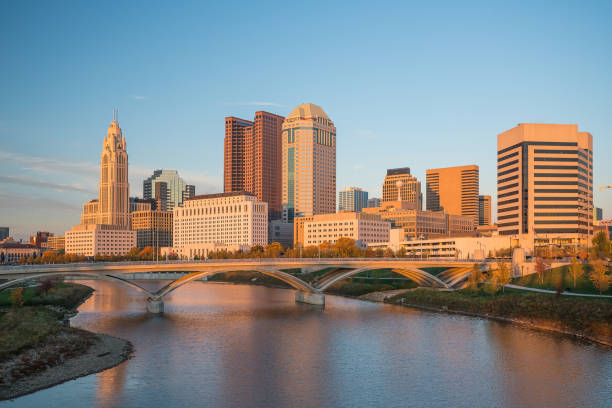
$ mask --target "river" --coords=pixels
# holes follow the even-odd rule
[[[105,281],[86,281],[97,291],[79,309],[79,314],[70,322],[73,326],[130,340],[135,345],[135,355],[131,360],[101,373],[84,377],[7,402],[6,406],[49,407],[348,407],[612,407],[612,350],[559,336],[477,318],[431,313],[403,307],[366,302],[328,295],[325,310],[294,303],[294,291],[254,286],[192,282],[173,292],[165,301],[165,315],[157,316],[146,314],[144,296],[125,287]],[[155,287],[160,282],[142,282]]]

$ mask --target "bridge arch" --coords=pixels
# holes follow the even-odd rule
[[[21,278],[14,279],[4,283],[0,284],[0,291],[28,281],[57,276],[74,276],[97,279],[102,279],[121,283],[147,295],[149,297],[155,297],[155,295],[139,285],[133,282],[114,275],[82,272],[53,272],[41,274],[31,275]]]
[[[291,274],[272,268],[251,268],[243,270],[241,269],[231,271],[233,272],[248,272],[253,271],[276,278],[288,284],[299,291],[310,293],[319,293],[320,291],[304,281]],[[163,287],[154,294],[154,298],[160,299],[175,290],[187,283],[201,278],[214,275],[218,273],[230,272],[216,269],[217,270],[211,270],[195,272],[185,275],[179,278]]]
[[[422,270],[415,268],[409,268],[403,267],[401,268],[393,268],[392,271],[408,278],[423,286],[438,286],[444,288],[451,288],[448,284],[431,274]],[[365,271],[374,269],[371,267],[365,267],[363,268],[358,268],[338,273],[334,273],[327,277],[323,276],[321,280],[316,285],[316,289],[322,292],[338,281],[348,278]]]

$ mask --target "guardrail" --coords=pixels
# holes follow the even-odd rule
[[[503,258],[482,259],[464,258],[466,259],[420,258],[399,257],[371,258],[352,258],[326,257],[324,258],[246,258],[224,259],[184,260],[140,261],[95,262],[94,261],[88,262],[57,264],[50,264],[8,265],[0,266],[0,270],[5,271],[18,270],[30,267],[43,266],[50,268],[63,268],[67,266],[89,266],[93,265],[102,266],[169,265],[202,264],[250,263],[255,264],[266,263],[305,264],[330,264],[341,262],[406,262],[459,263],[488,263],[497,262]],[[511,259],[504,258],[505,262]]]

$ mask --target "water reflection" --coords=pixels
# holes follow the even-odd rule
[[[15,400],[15,406],[186,406],[250,407],[255,406],[347,407],[464,406],[468,407],[577,406],[605,407],[612,398],[612,355],[610,351],[571,340],[502,324],[466,317],[427,313],[405,308],[364,302],[329,296],[325,310],[318,310],[294,303],[293,291],[260,287],[191,282],[174,292],[165,301],[166,313],[161,317],[147,315],[142,294],[106,281],[91,281],[97,291],[80,309],[72,325],[128,339],[133,342],[136,352],[132,360],[99,374],[82,378]]]

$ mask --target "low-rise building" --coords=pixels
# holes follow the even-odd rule
[[[313,216],[311,220],[304,223],[304,246],[318,245],[324,242],[335,242],[340,238],[344,237],[353,239],[367,244],[381,242],[387,242],[389,239],[390,222],[382,220],[380,216],[373,214],[369,214],[357,212],[342,212],[334,214],[322,214]]]
[[[180,248],[170,247],[164,247],[160,248],[160,256],[163,258],[172,254],[176,254],[181,259],[206,259],[213,253],[224,251],[229,253],[238,251],[247,252],[252,248],[248,245],[226,245],[214,243],[197,243],[186,245]]]
[[[293,234],[294,224],[286,222],[282,220],[273,220],[269,222],[268,229],[268,243],[277,242],[283,245],[283,247],[288,248],[293,246]]]
[[[10,237],[7,237],[0,242],[0,263],[11,263],[18,262],[21,258],[36,257],[41,256],[41,249],[33,244],[17,242]]]
[[[63,236],[50,236],[48,239],[47,243],[47,247],[52,250],[57,251],[64,251],[65,249],[65,237]]]
[[[410,257],[425,258],[448,259],[483,259],[488,256],[495,256],[496,251],[514,247],[517,243],[509,237],[450,237],[446,238],[438,238],[434,239],[401,241],[392,240],[387,243],[372,244],[368,247],[375,248],[390,248],[396,251],[401,248],[405,248],[405,255]]]
[[[172,232],[173,224],[172,220],[173,214],[169,211],[147,210],[135,211],[131,213],[132,230],[136,231],[137,235],[137,247],[144,248],[148,246],[153,247],[172,247]]]
[[[68,254],[74,254],[87,256],[104,255],[124,255],[137,245],[137,235],[136,231],[126,229],[122,226],[101,224],[94,224],[92,225],[77,225],[65,233],[65,252]]]
[[[405,201],[390,201],[388,202],[383,202],[380,207],[366,208],[362,211],[365,213],[380,215],[383,220],[391,221],[393,227],[401,227],[404,231],[404,240],[417,239],[423,239],[462,233],[469,233],[474,231],[474,216],[468,216],[449,214],[439,211],[425,211],[416,209],[414,203]]]

